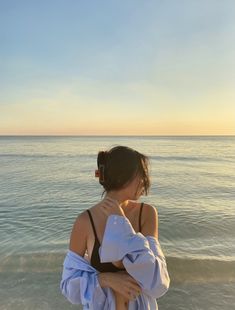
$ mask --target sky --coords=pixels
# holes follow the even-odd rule
[[[0,0],[0,135],[235,135],[235,0],[222,0],[124,0],[101,0],[97,1],[77,0],[27,0]]]

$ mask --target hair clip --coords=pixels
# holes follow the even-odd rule
[[[101,179],[99,180],[102,182],[104,182],[104,167],[106,166],[102,165],[99,165],[99,169],[96,169],[95,172],[95,177],[98,177]],[[101,178],[100,178],[101,176],[103,177]],[[102,168],[102,173],[101,171]]]
[[[99,167],[99,173],[100,171],[99,177],[101,182],[104,182],[104,169],[105,167],[102,163]],[[102,179],[100,178],[102,175]],[[102,168],[102,173],[101,171]]]

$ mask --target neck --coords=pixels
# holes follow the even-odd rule
[[[126,207],[128,203],[128,199],[126,198],[125,197],[123,194],[124,193],[112,192],[111,191],[109,192],[105,195],[105,198],[108,197],[112,199],[116,200],[121,207]]]

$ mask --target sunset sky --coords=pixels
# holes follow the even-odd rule
[[[154,0],[96,1],[76,0],[0,1],[0,135],[150,135],[230,135],[235,133],[235,1],[222,0]]]

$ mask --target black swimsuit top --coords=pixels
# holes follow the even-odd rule
[[[94,233],[95,237],[95,241],[92,252],[90,264],[96,269],[101,272],[116,272],[121,270],[125,270],[126,269],[116,267],[113,263],[101,263],[100,260],[99,252],[98,252],[100,245],[100,243],[97,237],[97,236],[93,220],[90,210],[87,210],[89,215],[92,226]],[[141,231],[141,216],[142,210],[144,203],[141,203],[141,205],[139,215],[139,231]]]

